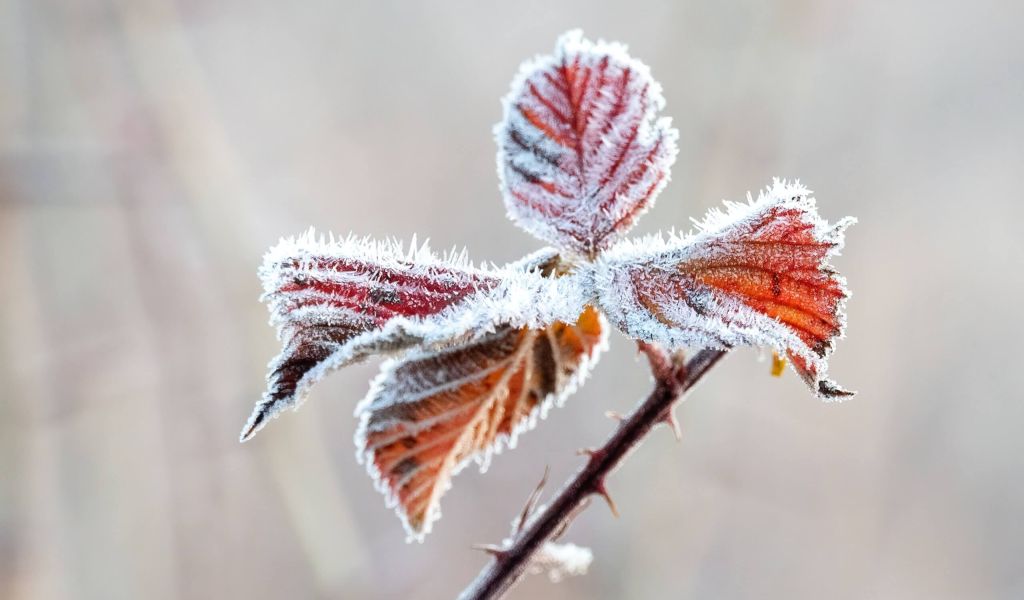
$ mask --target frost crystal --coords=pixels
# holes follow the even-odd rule
[[[666,183],[676,155],[677,131],[670,126],[670,119],[655,116],[665,106],[660,86],[652,77],[647,66],[629,56],[622,44],[586,41],[580,31],[570,31],[558,39],[555,54],[524,63],[504,101],[504,119],[494,129],[499,148],[498,169],[506,207],[511,218],[525,230],[554,245],[591,258],[628,230],[639,215],[648,209]]]
[[[842,337],[845,326],[845,300],[849,295],[844,280],[828,264],[828,258],[842,248],[844,230],[856,220],[848,217],[831,226],[816,214],[814,201],[804,187],[776,180],[771,188],[746,204],[727,203],[727,212],[712,211],[698,227],[698,232],[689,236],[651,237],[624,242],[603,255],[591,269],[598,303],[614,324],[631,337],[672,347],[730,348],[739,345],[764,345],[788,353],[797,372],[822,399],[836,399],[852,395],[824,377],[826,362],[836,338]]]

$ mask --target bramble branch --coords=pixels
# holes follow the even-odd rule
[[[602,496],[615,511],[605,484],[607,477],[633,448],[658,424],[665,423],[677,431],[672,408],[726,353],[720,350],[702,350],[686,363],[680,354],[670,354],[658,346],[639,342],[639,348],[647,357],[656,382],[654,390],[631,414],[622,419],[619,426],[602,447],[587,451],[590,459],[567,483],[555,499],[507,544],[499,550],[491,550],[492,560],[459,597],[463,600],[499,599],[523,576],[535,552],[565,528],[592,495]]]

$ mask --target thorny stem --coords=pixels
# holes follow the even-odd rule
[[[632,449],[659,423],[674,424],[672,413],[675,403],[705,375],[726,353],[721,350],[702,350],[687,362],[683,362],[681,355],[670,355],[659,347],[649,344],[639,343],[640,350],[647,355],[655,381],[655,388],[643,403],[624,419],[602,447],[588,452],[590,459],[567,483],[555,499],[506,545],[499,551],[492,551],[493,559],[461,594],[460,600],[479,600],[500,598],[523,576],[534,553],[566,527],[584,503],[593,495],[603,496],[615,511],[605,486],[606,478]]]

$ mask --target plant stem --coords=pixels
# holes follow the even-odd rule
[[[605,479],[631,450],[659,423],[674,425],[672,410],[676,402],[702,378],[704,374],[725,355],[725,351],[704,349],[684,364],[680,355],[669,355],[661,348],[650,344],[640,343],[640,350],[647,355],[656,383],[653,391],[620,425],[600,449],[586,451],[590,459],[566,484],[557,497],[505,546],[493,552],[493,559],[461,594],[461,600],[499,599],[522,577],[534,553],[566,527],[585,501],[594,494],[604,497],[615,511],[605,486]]]

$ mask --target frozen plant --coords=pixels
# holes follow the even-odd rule
[[[462,253],[435,254],[425,245],[318,236],[312,231],[280,242],[268,252],[260,272],[267,303],[284,349],[269,365],[268,388],[241,434],[244,442],[286,408],[297,408],[314,384],[332,370],[373,355],[389,356],[358,408],[357,455],[414,540],[422,541],[440,515],[440,501],[454,474],[475,460],[484,469],[495,453],[515,446],[519,436],[580,387],[606,347],[609,324],[637,341],[650,360],[658,384],[654,393],[623,424],[558,498],[495,551],[495,562],[466,596],[483,598],[506,589],[522,572],[547,560],[578,567],[589,563],[589,554],[551,543],[588,495],[606,494],[604,477],[656,422],[671,420],[671,404],[728,350],[737,346],[766,346],[788,361],[814,394],[827,402],[852,395],[826,376],[828,358],[845,327],[846,284],[828,262],[841,248],[849,217],[830,225],[818,216],[812,193],[799,183],[776,180],[759,195],[712,212],[688,235],[668,234],[632,240],[622,238],[664,189],[677,153],[678,133],[664,116],[661,89],[645,65],[629,56],[622,44],[588,41],[576,30],[559,37],[554,54],[525,62],[503,101],[504,117],[495,129],[501,192],[511,221],[551,246],[506,267],[475,265]],[[687,365],[680,360],[683,347],[704,349]]]

